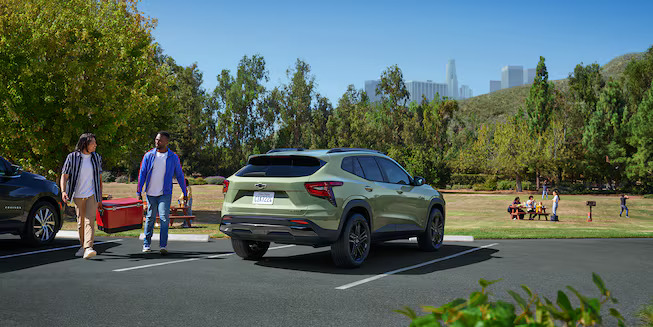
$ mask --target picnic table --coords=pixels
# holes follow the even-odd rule
[[[542,207],[541,206],[540,211],[534,211],[530,212],[522,210],[523,209],[527,207],[519,206],[513,204],[509,206],[510,210],[510,218],[523,219],[519,217],[521,216],[519,215],[526,215],[526,214],[530,215],[529,220],[534,220],[534,216],[538,216],[538,220],[540,220],[543,215],[547,221],[549,213],[546,213],[546,207]]]
[[[187,213],[188,207],[183,205],[178,206],[170,206],[169,222],[169,226],[173,225],[174,220],[181,219],[186,221],[188,227],[191,227],[191,220],[197,218],[193,215],[188,215]],[[145,222],[146,218],[147,202],[143,202],[143,221]],[[160,224],[160,217],[157,215],[155,223]]]

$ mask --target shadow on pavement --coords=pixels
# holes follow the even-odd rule
[[[274,257],[269,253],[256,263],[256,265],[273,268],[312,272],[349,275],[376,275],[434,260],[477,248],[473,246],[451,245],[445,244],[438,252],[423,252],[418,249],[416,244],[406,243],[397,243],[393,242],[372,246],[368,257],[360,268],[351,269],[335,267],[328,247],[323,251],[306,254],[284,257]],[[497,250],[490,247],[480,249],[470,253],[399,273],[400,274],[416,275],[432,273],[436,271],[450,269],[477,263],[492,259]]]
[[[0,259],[0,273],[6,273],[70,260],[84,260],[74,256],[79,247],[79,240],[55,240],[51,245],[36,247],[30,247],[25,245],[19,240],[10,240],[4,239],[0,241],[0,257],[10,255],[30,252],[35,251],[41,251],[56,248],[72,246],[71,248],[63,249],[8,258]],[[111,243],[95,244],[94,248],[99,254],[121,244],[118,242],[109,242]]]

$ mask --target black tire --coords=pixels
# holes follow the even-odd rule
[[[23,233],[21,234],[21,238],[30,245],[43,245],[51,243],[54,239],[59,227],[61,226],[59,214],[55,207],[51,203],[43,201],[38,201],[32,208],[29,213]]]
[[[419,248],[424,251],[430,252],[437,251],[442,245],[444,234],[444,230],[445,222],[444,217],[442,213],[439,209],[433,209],[430,214],[427,224],[426,230],[417,236],[418,244]]]
[[[249,260],[257,260],[261,259],[268,249],[270,245],[270,242],[256,241],[243,240],[234,238],[231,238],[232,245],[237,255],[244,259]]]
[[[337,241],[331,245],[331,253],[333,261],[336,266],[351,268],[359,267],[365,260],[369,253],[371,242],[371,235],[368,223],[364,216],[355,212],[348,219],[344,226],[342,233]]]

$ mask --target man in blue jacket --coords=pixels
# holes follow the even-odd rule
[[[145,238],[143,248],[143,252],[147,253],[151,251],[151,238],[153,234],[154,224],[158,213],[160,220],[160,253],[165,256],[168,252],[166,248],[167,244],[169,222],[168,224],[172,194],[172,179],[175,175],[184,195],[184,201],[187,202],[187,191],[184,176],[179,158],[174,152],[168,149],[168,145],[170,137],[168,132],[162,131],[157,134],[155,141],[155,148],[147,152],[144,156],[141,163],[138,181],[137,194],[139,199],[142,200],[142,190],[146,192],[148,205],[147,209],[145,229]]]

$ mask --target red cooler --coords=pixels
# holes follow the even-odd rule
[[[98,227],[98,229],[107,233],[112,233],[143,228],[142,227],[143,217],[143,202],[135,198],[119,198],[121,199],[104,200],[102,203],[104,208],[103,212],[97,211],[96,216]]]

